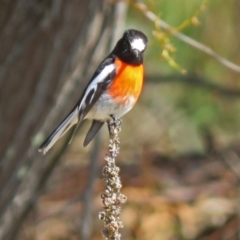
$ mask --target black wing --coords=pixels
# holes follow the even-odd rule
[[[67,116],[55,129],[49,136],[40,146],[38,150],[44,154],[73,126],[75,125],[75,128],[72,134],[71,141],[79,125],[90,110],[99,98],[101,94],[105,91],[112,81],[116,75],[116,67],[114,64],[114,57],[109,56],[103,61],[93,75],[88,85],[85,89],[80,99],[72,110]]]

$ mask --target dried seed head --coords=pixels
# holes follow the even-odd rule
[[[127,199],[127,197],[123,194],[120,193],[118,197],[119,202],[122,204],[126,203]]]
[[[116,157],[119,153],[120,150],[119,145],[120,141],[119,140],[118,134],[121,130],[121,120],[113,116],[111,120],[108,123],[110,137],[109,144],[109,154],[104,157],[106,162],[103,168],[102,172],[103,176],[103,180],[106,186],[105,192],[101,195],[104,207],[102,208],[105,210],[99,213],[99,219],[104,220],[104,228],[101,232],[106,240],[120,240],[122,234],[119,234],[119,228],[123,228],[123,225],[119,218],[121,210],[121,204],[126,202],[127,197],[119,192],[122,186],[121,181],[119,175],[120,168],[115,166],[115,161]]]
[[[107,207],[108,207],[114,203],[114,199],[110,198],[112,197],[108,197],[103,199],[103,204]]]
[[[103,211],[99,212],[99,216],[98,214],[99,219],[103,221],[104,219],[105,221],[106,213]]]
[[[109,239],[110,234],[109,233],[109,232],[107,228],[103,228],[101,232],[103,236],[105,239]]]
[[[117,229],[118,231],[118,223],[116,221],[112,221],[107,227],[109,232],[112,233],[116,231]]]

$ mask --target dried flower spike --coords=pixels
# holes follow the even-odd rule
[[[120,169],[115,164],[115,159],[119,153],[120,149],[119,144],[119,138],[118,134],[121,130],[121,119],[111,115],[112,119],[108,123],[109,133],[110,137],[108,149],[108,153],[105,158],[106,163],[102,170],[103,178],[103,182],[105,183],[106,187],[104,192],[101,196],[104,207],[103,208],[104,210],[99,213],[99,219],[104,222],[104,228],[102,229],[102,233],[103,237],[107,240],[120,240],[121,236],[118,230],[124,226],[120,220],[121,206],[119,206],[127,201],[127,197],[119,192],[122,186],[119,174]]]

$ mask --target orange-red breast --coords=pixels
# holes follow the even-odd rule
[[[75,130],[84,119],[88,119],[92,120],[92,125],[88,132],[83,145],[86,146],[93,138],[105,122],[109,120],[111,115],[121,117],[129,111],[134,106],[138,99],[143,86],[144,71],[143,64],[143,54],[146,48],[148,39],[141,31],[130,29],[125,31],[122,38],[117,43],[113,50],[104,60],[99,66],[93,75],[89,83],[85,89],[80,99],[72,110],[67,116],[59,125],[41,145],[38,150],[44,154],[56,143],[56,141],[60,138],[73,126],[75,125]]]

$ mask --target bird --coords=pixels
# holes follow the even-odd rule
[[[135,29],[129,29],[124,31],[123,35],[118,41],[113,49],[110,53],[100,64],[94,73],[82,94],[79,100],[67,116],[63,120],[53,131],[40,146],[38,151],[45,155],[53,145],[71,128],[75,126],[71,139],[79,126],[86,118],[93,121],[82,145],[85,147],[89,144],[96,134],[105,123],[111,119],[111,116],[121,117],[131,110],[139,98],[143,87],[144,77],[143,54],[147,47],[148,39],[144,33]]]

